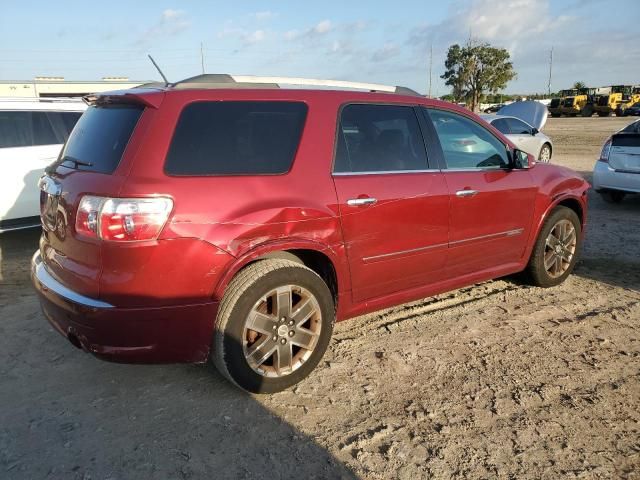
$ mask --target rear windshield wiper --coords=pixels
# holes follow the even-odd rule
[[[76,168],[79,166],[84,166],[89,167],[93,166],[93,163],[83,161],[71,156],[66,155],[60,160],[60,164],[64,163],[65,162],[71,162],[75,164]]]

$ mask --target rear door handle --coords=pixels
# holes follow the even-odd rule
[[[347,204],[350,206],[358,206],[371,205],[376,203],[377,199],[375,198],[367,197],[365,198],[359,198],[351,199],[347,200]]]
[[[475,190],[461,190],[456,192],[456,196],[459,197],[472,197],[478,194],[479,192]]]

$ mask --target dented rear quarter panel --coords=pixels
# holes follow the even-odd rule
[[[328,256],[334,265],[341,292],[350,289],[348,270],[343,249],[336,194],[331,177],[334,132],[339,101],[334,102],[323,100],[324,95],[316,99],[304,92],[280,91],[239,92],[235,91],[174,92],[163,99],[161,111],[154,111],[153,128],[146,132],[139,158],[131,158],[131,170],[119,196],[145,196],[150,194],[168,196],[174,199],[174,209],[157,243],[189,239],[210,245],[213,250],[228,255],[228,262],[217,262],[215,275],[203,276],[197,265],[189,275],[199,276],[205,284],[195,289],[200,294],[206,291],[208,296],[220,297],[232,275],[252,259],[271,251],[299,248],[317,250]],[[165,158],[181,111],[191,102],[215,100],[275,100],[300,101],[307,104],[308,112],[298,150],[290,171],[281,175],[169,176],[164,171]],[[114,252],[113,261],[106,257],[104,279],[112,283],[118,280],[119,261]],[[141,278],[126,281],[133,287]],[[221,260],[219,253],[211,258]],[[202,262],[210,261],[205,254]],[[187,254],[192,249],[185,244]]]

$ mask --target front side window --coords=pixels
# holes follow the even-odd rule
[[[531,127],[522,121],[512,117],[506,119],[509,123],[512,134],[524,134],[531,135]]]
[[[510,129],[509,125],[506,119],[502,118],[493,121],[492,124],[495,128],[503,134],[507,135],[512,133]]]
[[[427,169],[427,158],[423,139],[413,107],[405,106],[361,104],[346,105],[342,110],[337,135],[337,145],[334,172],[341,173],[411,171]]]
[[[269,101],[215,101],[191,103],[184,108],[178,121],[164,167],[168,175],[251,175],[282,174],[289,171],[299,144],[307,113],[307,106],[301,102]]]
[[[507,168],[509,164],[506,146],[487,130],[474,121],[462,115],[447,111],[427,108],[428,112],[426,116],[428,121],[432,121],[441,145],[447,169]]]

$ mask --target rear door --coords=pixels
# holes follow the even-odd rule
[[[449,277],[453,278],[521,261],[531,226],[536,188],[529,171],[509,169],[507,146],[479,123],[467,116],[446,110],[434,109],[422,109],[425,117],[433,128],[439,141],[439,155],[449,192],[450,208],[449,250],[447,272]]]
[[[416,109],[411,106],[393,105],[355,104],[342,107],[340,115],[333,178],[337,193],[344,241],[351,271],[354,302],[383,296],[440,280],[445,266],[448,237],[448,193],[443,177],[436,168],[428,163]]]

